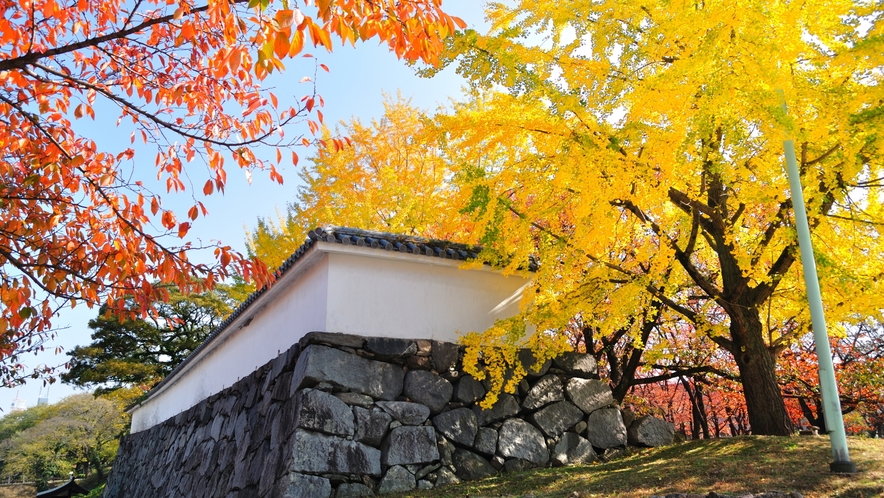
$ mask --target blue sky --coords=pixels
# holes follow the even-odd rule
[[[355,117],[367,122],[383,114],[383,93],[395,94],[398,90],[414,104],[425,109],[434,109],[461,95],[462,81],[451,67],[430,80],[417,77],[413,70],[382,46],[371,42],[354,47],[337,45],[333,53],[310,51],[331,70],[318,76],[317,88],[326,103],[322,111],[328,125]],[[293,200],[297,185],[297,168],[290,166],[280,170],[286,181],[283,186],[270,181],[267,175],[255,172],[249,185],[243,172],[232,166],[228,168],[228,184],[224,195],[215,194],[206,198],[196,194],[209,210],[209,217],[198,220],[187,236],[189,240],[200,241],[219,240],[237,250],[245,252],[245,229],[253,227],[258,217],[275,217],[277,209],[283,212],[287,202]],[[56,339],[46,343],[46,351],[38,356],[25,356],[24,361],[29,368],[40,364],[57,365],[64,363],[66,356],[63,351],[90,342],[90,332],[86,324],[98,311],[79,306],[72,310],[65,310],[55,323],[61,330]],[[31,381],[25,385],[13,388],[0,388],[0,408],[7,413],[15,397],[26,400],[26,406],[34,406],[41,393],[52,403],[79,391],[60,382],[44,388],[42,381]],[[82,133],[93,138],[106,150],[122,150],[128,146],[130,130],[115,127],[117,114],[101,115],[100,110],[94,123],[77,122],[75,126],[83,126]],[[284,73],[273,77],[267,82],[281,99],[286,95],[298,97],[310,90],[299,82],[303,76],[313,76],[313,63],[304,59],[300,62],[289,63]],[[484,31],[484,0],[444,0],[443,10],[466,21],[471,28]],[[136,175],[148,179],[156,177],[151,153],[137,155]],[[163,195],[164,206],[192,206],[191,191],[180,194]],[[190,163],[195,170],[194,182],[204,177],[201,164]],[[301,158],[300,166],[305,166],[309,151],[298,147],[297,152]]]

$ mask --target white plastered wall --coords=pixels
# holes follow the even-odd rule
[[[325,329],[326,299],[328,292],[328,255],[321,252],[311,252],[300,262],[303,266],[288,273],[269,291],[257,300],[178,372],[132,411],[131,433],[147,429],[197,404],[204,399],[228,387],[287,350],[308,332]]]
[[[452,342],[457,342],[459,333],[484,331],[493,325],[496,320],[514,315],[519,311],[520,299],[527,280],[520,276],[505,276],[487,269],[466,270],[460,268],[461,262],[438,258],[384,251],[367,251],[351,246],[335,245],[330,256],[327,331],[357,333],[363,335],[412,339],[416,338]]]
[[[187,409],[236,382],[287,350],[306,334],[313,331],[340,332],[360,335],[456,342],[460,333],[485,330],[497,320],[517,314],[522,291],[529,281],[521,276],[505,276],[484,268],[473,270],[459,269],[461,262],[432,257],[329,243],[317,243],[267,292],[261,296],[182,368],[132,411],[132,433],[147,429]]]

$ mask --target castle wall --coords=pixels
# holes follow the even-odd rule
[[[568,354],[532,373],[514,394],[504,394],[489,411],[478,407],[487,386],[462,372],[462,350],[455,344],[436,341],[354,336],[345,334],[309,333],[288,350],[220,392],[214,394],[172,418],[124,438],[103,495],[107,498],[138,496],[263,497],[331,497],[358,496],[436,487],[526,468],[592,462],[598,455],[619,451],[629,443],[650,446],[672,442],[672,425],[649,417],[625,421],[606,383],[598,380],[595,362],[590,355]],[[531,365],[531,354],[523,351],[522,360]]]

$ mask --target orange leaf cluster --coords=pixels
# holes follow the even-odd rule
[[[273,181],[284,182],[278,168],[283,156],[280,149],[310,141],[302,135],[284,142],[283,128],[305,122],[314,135],[320,130],[322,99],[314,91],[294,107],[280,108],[278,98],[259,85],[270,71],[283,69],[282,59],[298,55],[307,42],[330,49],[332,36],[350,42],[376,37],[387,43],[400,58],[435,62],[444,38],[463,22],[442,12],[440,0],[321,0],[301,4],[313,14],[312,18],[296,7],[276,10],[269,0],[207,0],[203,3],[171,0],[13,0],[0,5],[0,151],[0,333],[4,338],[0,363],[13,351],[15,339],[49,331],[57,303],[107,304],[113,309],[130,295],[144,312],[165,293],[158,284],[173,283],[185,291],[201,291],[236,272],[262,286],[273,278],[263,265],[219,244],[214,248],[215,264],[194,264],[187,256],[195,247],[181,240],[206,209],[196,198],[184,217],[164,208],[160,198],[124,167],[136,156],[133,149],[108,152],[75,131],[77,119],[105,120],[108,107],[118,109],[117,125],[132,123],[131,140],[156,149],[156,174],[169,191],[185,191],[196,173],[187,163],[204,162],[208,179],[197,179],[205,196],[225,189],[225,158],[242,168],[267,170]],[[261,158],[266,145],[276,152],[274,161]]]

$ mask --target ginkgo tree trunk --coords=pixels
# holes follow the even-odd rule
[[[879,5],[837,0],[817,2],[624,2],[604,1],[529,1],[494,4],[489,11],[491,33],[464,32],[451,44],[447,62],[455,62],[474,88],[473,98],[437,120],[452,162],[461,169],[452,178],[473,190],[470,206],[489,257],[514,271],[530,256],[539,262],[533,292],[526,293],[524,316],[550,332],[576,312],[605,319],[597,326],[614,330],[655,299],[729,353],[737,364],[753,434],[788,435],[793,429],[777,381],[777,355],[805,332],[808,319],[780,138],[786,126],[795,136],[828,317],[832,323],[843,324],[881,316],[882,184],[884,177],[881,130],[884,109],[882,13]],[[791,115],[780,112],[774,88],[784,88]]]
[[[185,239],[192,224],[208,213],[199,197],[224,190],[229,164],[248,170],[265,170],[271,179],[282,184],[281,165],[298,159],[291,147],[317,142],[332,147],[320,136],[322,99],[315,90],[284,101],[261,86],[261,80],[309,46],[332,50],[332,38],[349,43],[377,38],[401,58],[435,63],[443,39],[464,23],[441,10],[441,0],[312,0],[273,2],[266,0],[210,0],[199,2],[168,0],[23,0],[3,3],[0,24],[0,242],[0,369],[11,366],[7,360],[22,345],[49,330],[58,306],[80,303],[120,311],[147,310],[152,302],[168,298],[163,285],[172,283],[187,292],[208,289],[234,271],[263,285],[273,279],[265,267],[220,243],[207,247],[214,252],[215,264],[196,264],[188,256],[197,247]],[[132,143],[104,151],[77,121],[90,120],[131,130]],[[195,187],[192,207],[176,214],[142,180],[156,175],[171,193]]]

